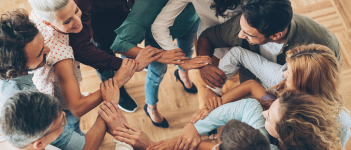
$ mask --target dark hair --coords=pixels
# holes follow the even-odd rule
[[[270,144],[267,137],[266,137],[257,129],[255,129],[249,125],[243,122],[236,120],[231,119],[223,128],[222,131],[220,138],[222,142],[219,146],[219,150],[269,150],[270,148]]]
[[[62,110],[62,107],[58,100],[52,96],[38,92],[24,91],[14,94],[12,97],[8,98],[6,102],[2,108],[0,114],[0,119],[1,135],[12,145],[19,148],[23,148],[28,146],[31,143],[41,138],[51,129],[52,125],[57,118],[59,114]]]
[[[229,10],[233,10],[236,9],[239,4],[241,4],[241,0],[214,0],[214,1],[211,5],[211,9],[215,9],[216,11],[216,17],[220,16],[224,17],[228,16],[227,15],[223,13],[226,12],[229,8]]]
[[[332,109],[330,109],[329,105],[323,102],[319,97],[305,94],[295,91],[290,90],[286,90],[281,93],[279,99],[280,105],[279,109],[280,119],[276,125],[276,130],[280,137],[282,141],[279,145],[279,149],[286,150],[319,150],[342,149],[339,134],[341,127],[338,115],[334,114]]]
[[[24,51],[25,46],[34,39],[39,32],[34,23],[29,20],[28,13],[23,9],[17,9],[10,12],[6,12],[0,15],[0,79],[4,80],[18,77],[19,76],[28,71],[28,67],[26,66],[27,60],[26,55]]]
[[[244,17],[250,26],[257,29],[261,34],[265,35],[265,37],[268,37],[276,33],[284,31],[290,24],[293,16],[293,13],[290,1],[288,0],[245,0],[242,4],[242,10]]]

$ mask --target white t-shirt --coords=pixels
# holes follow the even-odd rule
[[[277,57],[281,51],[282,48],[284,44],[280,44],[272,42],[268,42],[268,43],[261,45],[260,46],[260,50],[261,56],[262,56],[268,60],[276,63],[277,61]]]

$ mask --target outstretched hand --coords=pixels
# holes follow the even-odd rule
[[[208,56],[198,56],[194,58],[189,60],[184,60],[184,63],[179,65],[183,70],[186,70],[197,69],[201,67],[205,66],[212,63],[212,59]]]
[[[113,134],[116,140],[123,142],[124,142],[130,145],[136,150],[144,150],[148,147],[153,144],[153,140],[152,142],[149,137],[143,132],[133,127],[126,123],[124,123],[124,126],[126,127],[117,127]]]
[[[190,122],[194,124],[195,123],[200,119],[202,120],[208,116],[208,115],[211,111],[208,109],[206,108],[202,108],[204,109],[201,109],[197,111],[193,114]]]
[[[200,71],[201,76],[204,82],[209,86],[213,88],[218,87],[222,88],[222,86],[225,82],[226,76],[224,72],[222,70],[215,66],[211,65],[207,65],[199,69]]]
[[[175,49],[173,50],[163,51],[162,53],[162,57],[161,57],[155,61],[157,61],[157,62],[165,64],[172,64],[179,65],[184,63],[183,59],[184,60],[190,59],[187,57],[186,56],[181,49]]]
[[[185,126],[180,135],[174,148],[174,150],[186,150],[190,149],[191,150],[195,150],[197,147],[201,142],[201,138],[195,127],[192,123],[190,123]]]
[[[163,140],[156,143],[154,143],[146,149],[149,150],[173,150],[175,145],[177,141],[177,139],[165,139],[167,140]]]

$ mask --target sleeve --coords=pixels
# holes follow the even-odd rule
[[[65,126],[63,131],[55,141],[50,144],[60,149],[65,150],[83,150],[84,147],[86,142],[85,136],[79,134],[75,132],[68,127]]]
[[[133,21],[128,18],[127,19],[117,30],[116,28],[115,32],[117,33],[117,36],[114,41],[111,47],[112,50],[116,52],[121,53],[125,52],[136,46],[137,46],[138,43],[142,42],[143,39],[145,34],[146,28]]]
[[[178,47],[174,42],[172,36],[170,35],[170,31],[169,27],[173,25],[175,20],[178,15],[182,12],[189,2],[188,0],[169,0],[165,7],[164,6],[162,10],[159,14],[152,25],[151,28],[152,33],[155,40],[160,46],[162,49],[167,50],[177,49]]]
[[[351,124],[351,117],[343,110],[342,110],[339,115],[339,118],[341,122],[342,126],[342,128],[339,136],[341,140],[341,143],[343,147],[344,148],[351,135],[351,130],[350,132]]]
[[[49,65],[54,65],[58,62],[67,59],[74,59],[72,47],[71,47],[67,45],[63,44],[57,40],[53,39],[50,44],[48,44],[49,49],[50,47],[50,52],[47,57],[46,60]]]
[[[115,56],[110,56],[107,52],[99,50],[90,40],[91,39],[93,35],[92,34],[91,17],[90,10],[91,4],[91,0],[86,1],[80,0],[75,0],[78,6],[81,10],[82,11],[82,15],[81,20],[82,20],[83,28],[81,32],[79,33],[74,33],[70,34],[70,44],[72,47],[74,51],[74,55],[76,60],[84,64],[100,70],[118,70],[123,60],[122,59]]]
[[[233,119],[239,120],[248,124],[256,129],[258,129],[264,127],[265,121],[265,120],[262,114],[263,110],[260,104],[257,100],[251,98],[249,99],[245,99],[223,105],[212,111],[206,118],[195,123],[194,125],[196,129],[200,135],[210,132],[212,130],[224,125],[229,121]]]
[[[202,33],[200,36],[201,37],[207,38],[213,45],[216,48],[228,47],[239,46],[242,44],[242,39],[239,38],[238,35],[241,30],[240,25],[241,12],[238,15],[234,16],[229,20],[222,24],[212,27],[208,28],[204,31]]]
[[[279,83],[285,79],[286,78],[282,75],[284,70],[286,69],[286,65],[282,65],[269,61],[265,58],[258,54],[240,47],[233,47],[223,58],[219,65],[219,67],[225,74],[228,80],[241,66],[246,68],[252,72],[257,78],[259,78],[266,87],[271,87]]]

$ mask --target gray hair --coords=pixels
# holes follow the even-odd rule
[[[28,0],[34,12],[46,21],[53,23],[55,19],[55,13],[65,8],[69,1],[70,0]]]
[[[0,123],[1,135],[13,146],[20,148],[24,148],[28,146],[33,142],[43,137],[52,127],[54,122],[59,116],[59,112],[62,112],[62,107],[58,100],[52,96],[38,92],[24,91],[17,93],[10,97],[3,106],[0,112]]]

